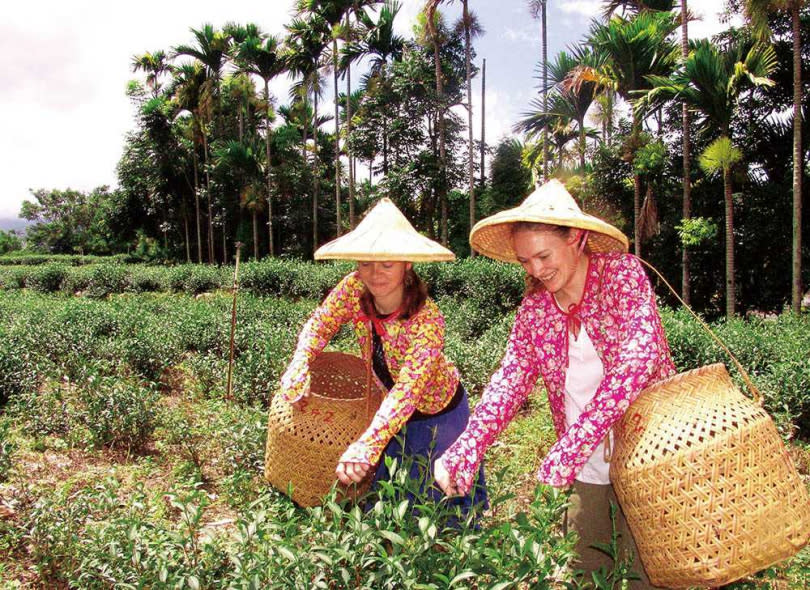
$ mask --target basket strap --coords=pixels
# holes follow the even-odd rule
[[[722,341],[711,329],[701,317],[692,310],[690,306],[686,304],[676,291],[655,267],[640,257],[635,257],[641,262],[655,273],[658,277],[670,290],[676,298],[692,316],[696,318],[699,323],[712,338],[729,356],[736,366],[753,397],[755,402],[761,407],[763,403],[763,395],[751,380],[747,372],[742,365],[734,355]]]
[[[370,422],[372,418],[372,371],[373,340],[371,326],[369,326],[369,333],[366,359],[366,390],[365,394],[366,400],[366,410],[367,422]]]

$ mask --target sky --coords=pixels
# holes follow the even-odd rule
[[[13,2],[4,8],[0,29],[0,55],[4,56],[4,74],[0,89],[0,218],[16,218],[23,200],[33,200],[29,189],[71,189],[87,191],[102,185],[117,187],[116,166],[121,155],[126,133],[134,129],[135,111],[125,93],[128,81],[143,77],[131,71],[132,56],[194,42],[190,29],[210,23],[219,28],[227,22],[256,23],[266,32],[282,35],[291,15],[294,0],[194,0],[142,0],[131,2],[42,0],[37,2]],[[486,142],[491,145],[507,134],[537,94],[537,65],[540,59],[540,24],[530,16],[526,0],[470,0],[470,8],[477,13],[485,34],[474,42],[478,66],[486,57]],[[548,59],[583,38],[591,20],[602,11],[598,0],[549,1]],[[702,19],[690,24],[690,37],[708,37],[723,28],[718,19],[724,0],[705,0],[698,6],[689,6]],[[403,0],[397,23],[399,33],[408,38],[424,0]],[[473,109],[476,140],[480,137],[480,78],[473,82]],[[290,80],[282,75],[270,88],[281,104],[286,103]],[[460,16],[460,1],[442,9],[450,21]]]

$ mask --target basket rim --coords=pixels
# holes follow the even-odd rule
[[[725,373],[728,374],[728,370],[725,364],[726,363],[718,362],[709,364],[696,368],[676,373],[668,377],[650,383],[643,391],[654,387],[658,387],[679,379],[689,376],[712,372],[721,367]]]

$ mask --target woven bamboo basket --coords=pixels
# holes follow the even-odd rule
[[[714,364],[676,375],[644,390],[616,426],[610,476],[636,542],[640,556],[652,584],[673,588],[725,585],[794,555],[810,540],[810,498],[772,421],[762,407],[742,394],[733,384],[724,365]]]
[[[335,471],[339,459],[348,446],[357,439],[367,427],[381,400],[381,393],[377,387],[371,385],[365,361],[353,355],[336,352],[322,352],[310,365],[310,395],[294,407],[278,395],[274,396],[270,406],[265,461],[265,477],[272,486],[285,493],[291,488],[291,497],[299,506],[314,506],[320,504],[336,480]],[[348,489],[339,488],[342,493],[352,496],[360,494],[369,486],[370,476],[363,483]]]

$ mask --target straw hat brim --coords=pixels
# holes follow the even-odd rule
[[[453,252],[436,242],[420,234],[410,223],[389,198],[384,198],[379,201],[354,230],[323,245],[314,254],[315,260],[390,261],[425,262],[450,261],[455,259]]]
[[[478,222],[470,233],[470,243],[473,249],[484,255],[497,260],[519,264],[512,243],[512,227],[519,222],[534,222],[589,230],[587,245],[590,251],[595,253],[616,252],[627,252],[629,248],[629,240],[620,230],[596,217],[582,213],[573,217],[561,217],[533,214],[530,209],[522,205],[495,214]]]
[[[316,260],[383,261],[432,262],[456,260],[453,252],[418,234],[409,236],[407,243],[403,241],[403,236],[397,233],[390,235],[380,235],[363,239],[344,240],[349,234],[336,239],[320,247],[313,255]],[[431,243],[421,243],[421,239]]]

